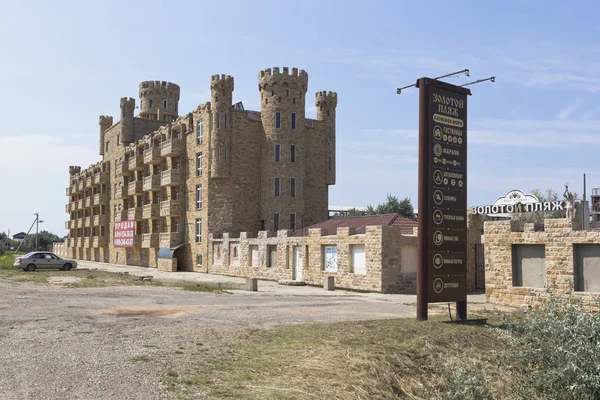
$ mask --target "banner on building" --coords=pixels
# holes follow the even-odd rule
[[[133,247],[133,242],[135,230],[135,221],[121,221],[115,222],[114,233],[114,247]]]

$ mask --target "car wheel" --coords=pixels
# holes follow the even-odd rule
[[[36,267],[35,264],[29,264],[25,269],[25,271],[31,272],[35,271]]]
[[[68,263],[64,265],[62,269],[65,271],[67,271],[71,270],[72,266],[70,263]]]

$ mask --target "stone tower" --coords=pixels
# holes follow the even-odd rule
[[[121,141],[125,143],[129,143],[134,141],[134,120],[135,100],[132,98],[127,98],[125,97],[120,99],[120,112],[121,134]]]
[[[305,119],[305,96],[308,84],[308,75],[304,70],[281,68],[276,67],[272,69],[265,69],[259,73],[259,89],[261,96],[261,117],[264,133],[261,145],[261,223],[264,229],[288,229],[299,226],[304,213],[304,195],[303,191],[305,172],[305,139],[304,135]],[[279,219],[278,225],[276,222],[277,214]]]
[[[139,93],[140,99],[140,110],[139,117],[142,118],[169,121],[175,120],[178,116],[178,103],[180,96],[180,87],[174,83],[163,81],[145,81],[140,84],[140,89]]]
[[[325,122],[327,136],[328,166],[327,164],[326,183],[329,185],[335,185],[335,156],[336,128],[335,123],[336,119],[337,93],[330,91],[321,91],[316,93],[316,97],[317,119]]]
[[[211,178],[226,178],[230,177],[232,153],[231,155],[232,109],[232,93],[234,89],[234,78],[228,75],[213,75],[211,78],[211,105],[213,120],[211,126],[211,141],[210,145],[212,150],[210,157],[211,173]]]
[[[100,135],[99,149],[99,153],[100,155],[104,155],[104,135],[105,131],[109,129],[113,124],[113,117],[111,116],[104,116],[104,115],[99,117]]]

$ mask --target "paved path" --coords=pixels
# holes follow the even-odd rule
[[[87,261],[78,261],[79,268],[87,268],[119,273],[126,272],[133,275],[141,276],[148,275],[152,276],[153,280],[165,282],[183,282],[195,284],[221,285],[225,288],[236,289],[242,289],[245,283],[245,278],[234,277],[198,272],[166,272],[151,268],[107,263]],[[333,291],[327,291],[320,287],[310,286],[291,286],[281,285],[273,281],[259,280],[257,292],[251,294],[256,295],[317,296],[337,297],[341,296],[375,300],[406,305],[416,305],[416,294],[389,294],[360,292],[337,289]],[[469,294],[468,299],[470,309],[496,309],[509,310],[508,308],[486,304],[485,294]]]

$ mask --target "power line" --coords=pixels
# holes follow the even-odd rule
[[[34,215],[36,214],[0,214],[0,216],[29,216]]]

